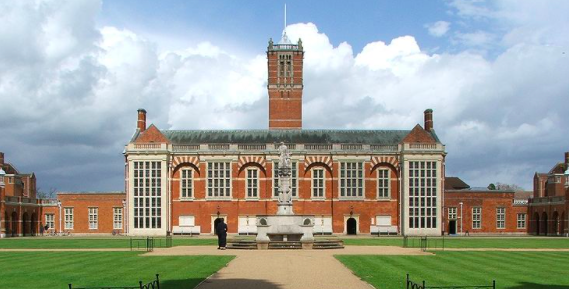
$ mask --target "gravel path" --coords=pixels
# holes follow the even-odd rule
[[[373,287],[356,276],[340,262],[335,259],[333,255],[377,255],[430,255],[417,249],[410,249],[386,246],[348,246],[344,249],[334,250],[227,250],[218,250],[214,247],[193,246],[191,247],[177,247],[165,249],[156,249],[151,253],[145,254],[145,256],[166,255],[233,255],[237,257],[223,268],[200,284],[197,289],[224,289],[228,288],[237,289],[335,289],[369,289]]]

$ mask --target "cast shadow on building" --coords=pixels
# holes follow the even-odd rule
[[[265,280],[249,279],[206,279],[205,281],[195,288],[198,289],[216,289],[220,288],[243,289],[279,289],[284,287],[279,284],[270,282]],[[165,280],[160,282],[161,288],[177,289],[194,288],[195,284],[199,284],[202,280],[194,279],[183,279],[179,280]]]

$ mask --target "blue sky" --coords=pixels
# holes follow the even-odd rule
[[[98,19],[98,24],[102,26],[107,25],[133,30],[149,37],[170,38],[181,46],[206,40],[244,50],[262,53],[269,37],[279,38],[283,27],[283,10],[286,2],[288,13],[288,23],[311,22],[317,24],[320,30],[325,31],[334,46],[347,41],[359,52],[367,43],[379,40],[388,41],[401,35],[413,35],[422,47],[431,48],[448,47],[448,39],[438,39],[429,35],[424,25],[438,21],[451,21],[455,18],[446,1],[317,1],[132,1],[109,1],[103,2],[102,12]]]
[[[41,190],[80,191],[123,190],[124,161],[122,152],[136,126],[136,110],[141,107],[147,109],[149,121],[162,129],[262,129],[267,127],[268,111],[265,50],[269,38],[279,39],[283,28],[284,1],[166,1],[26,0],[0,3],[0,136],[0,151],[23,172],[35,171]],[[305,128],[356,129],[409,129],[423,122],[423,110],[433,108],[435,129],[447,150],[447,175],[460,177],[473,186],[486,186],[491,182],[514,183],[531,190],[533,173],[546,172],[569,151],[569,128],[565,117],[569,106],[569,1],[497,0],[443,0],[437,1],[287,1],[288,15],[287,34],[294,40],[302,38],[305,50],[304,72],[303,123]]]

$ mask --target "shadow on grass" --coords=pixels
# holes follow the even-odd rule
[[[552,285],[540,284],[527,282],[523,282],[516,286],[506,287],[506,289],[565,289],[569,288],[569,286],[567,285]]]
[[[181,280],[165,280],[160,282],[160,289],[188,289],[192,288],[203,289],[223,288],[240,289],[278,289],[283,288],[281,285],[264,280],[246,279],[207,279],[200,284],[203,281],[200,279],[185,279]],[[196,287],[199,283],[200,287]]]

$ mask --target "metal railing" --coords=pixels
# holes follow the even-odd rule
[[[419,236],[415,237],[405,236],[403,238],[403,248],[420,248],[424,252],[430,249],[440,249],[444,251],[445,247],[445,238],[444,234],[440,237],[433,237],[429,238],[426,236]]]
[[[159,274],[156,274],[156,279],[148,283],[143,283],[141,280],[137,286],[111,286],[91,287],[73,287],[73,285],[72,284],[68,284],[68,288],[71,289],[160,289]]]
[[[156,248],[171,248],[173,243],[172,241],[172,237],[173,236],[169,235],[165,237],[156,237],[134,238],[130,238],[129,241],[130,242],[129,246],[131,251],[143,251],[152,252]]]
[[[487,288],[491,288],[495,289],[496,288],[496,284],[495,280],[492,281],[492,285],[475,285],[453,286],[427,286],[425,281],[424,280],[420,283],[413,282],[410,278],[409,274],[406,274],[406,288],[409,289],[463,289],[467,288],[474,289]]]

